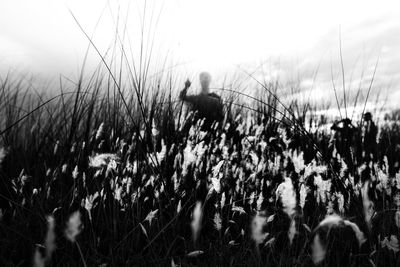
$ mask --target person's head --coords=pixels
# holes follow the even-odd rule
[[[370,121],[372,118],[372,116],[370,112],[366,112],[364,115],[364,120],[366,121]]]
[[[351,125],[351,120],[349,118],[345,118],[344,120],[343,118],[343,126],[346,127]]]
[[[202,72],[199,77],[200,79],[201,89],[201,93],[204,94],[208,94],[209,92],[209,87],[211,80],[211,75],[207,72]]]
[[[316,266],[350,266],[352,262],[351,256],[359,253],[363,244],[364,244],[366,240],[364,234],[355,223],[343,219],[337,215],[333,214],[334,215],[328,215],[315,229],[312,234],[311,249],[311,256],[313,261]]]

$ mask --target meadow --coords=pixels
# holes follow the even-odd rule
[[[293,108],[281,102],[272,83],[262,84],[265,99],[255,98],[245,103],[225,101],[225,119],[206,128],[195,112],[182,111],[182,103],[168,84],[151,84],[144,90],[137,86],[131,94],[99,72],[88,79],[80,79],[72,92],[60,85],[60,94],[50,98],[44,94],[34,94],[29,84],[10,75],[1,78],[1,166],[0,261],[2,266],[80,266],[262,266],[399,266],[400,195],[399,150],[400,146],[398,117],[394,113],[379,125],[377,158],[370,162],[363,162],[360,155],[362,149],[358,141],[354,141],[354,165],[351,169],[340,156],[333,157],[328,144],[333,132],[318,129],[328,122],[317,117],[307,122],[295,115]],[[226,89],[225,99],[234,99],[235,91]],[[310,132],[305,129],[305,123],[313,124],[316,130]],[[360,139],[357,131],[355,140]]]
[[[334,131],[329,127],[335,122],[317,112],[322,108],[306,102],[302,104],[294,98],[287,99],[279,81],[259,81],[250,73],[246,73],[257,96],[249,95],[238,87],[228,86],[213,89],[224,101],[224,120],[208,124],[195,112],[189,110],[177,97],[184,84],[182,78],[162,65],[153,77],[149,71],[151,53],[140,51],[140,59],[132,63],[118,34],[115,38],[116,44],[104,53],[100,52],[87,34],[81,28],[101,60],[97,69],[91,72],[85,69],[85,62],[76,80],[60,76],[58,84],[42,91],[29,79],[11,71],[0,78],[0,266],[284,266],[400,266],[400,127],[398,110],[389,112],[379,121],[375,156],[365,161],[361,113],[353,118],[354,132],[348,146],[352,158],[337,152]],[[370,86],[357,91],[356,102],[361,90],[365,93],[359,100],[364,112],[373,81],[373,77]]]

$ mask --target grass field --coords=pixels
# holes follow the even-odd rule
[[[225,120],[206,125],[196,112],[190,112],[178,97],[184,79],[160,65],[154,77],[149,72],[151,53],[139,51],[140,59],[133,63],[121,41],[125,36],[115,35],[115,43],[105,54],[98,51],[88,34],[81,29],[102,61],[94,72],[86,71],[84,63],[78,79],[60,78],[59,84],[40,91],[27,79],[11,72],[0,77],[0,266],[400,266],[400,128],[398,111],[391,111],[383,117],[378,108],[374,114],[386,119],[379,121],[374,160],[365,160],[365,145],[362,141],[363,120],[353,119],[354,130],[341,151],[337,135],[329,128],[335,122],[317,112],[322,108],[334,110],[336,105],[323,107],[289,98],[277,81],[258,81],[248,72],[245,83],[251,81],[253,96],[234,86],[213,89],[224,101]],[[373,84],[373,77],[369,88],[360,88],[356,96],[363,113]],[[346,94],[343,103],[336,97],[337,106],[346,106]],[[358,99],[361,89],[365,94]],[[361,114],[355,114],[354,118],[361,118]]]
[[[262,85],[266,99],[253,99],[244,103],[226,101],[224,121],[205,130],[193,113],[181,112],[182,102],[177,101],[173,91],[159,85],[150,90],[137,88],[137,94],[129,94],[117,85],[109,82],[107,76],[94,73],[92,79],[78,81],[73,93],[61,87],[59,96],[50,99],[48,95],[34,94],[26,83],[8,76],[1,79],[1,185],[0,260],[2,266],[23,265],[85,265],[89,266],[156,265],[188,266],[193,265],[309,266],[315,264],[335,266],[398,266],[398,239],[400,224],[399,124],[395,115],[380,125],[378,137],[378,157],[374,162],[363,163],[360,154],[362,149],[356,132],[354,141],[354,165],[351,169],[340,156],[333,157],[329,147],[331,133],[323,130],[307,132],[301,118],[294,116],[294,110],[281,103],[271,84]],[[316,129],[328,122],[315,120]],[[233,100],[235,91],[224,97]]]

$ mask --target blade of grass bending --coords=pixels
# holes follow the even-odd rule
[[[360,96],[361,88],[362,84],[364,75],[364,69],[363,67],[361,74],[359,85],[356,96],[353,108],[352,117],[351,115],[351,120],[353,119],[356,107],[358,100],[359,94]]]
[[[300,133],[303,137],[307,137],[312,143],[314,148],[319,155],[319,157],[323,158],[323,156],[322,152],[317,145],[318,144],[315,144],[312,138],[308,135],[301,131],[300,132]],[[259,113],[261,113],[259,110],[255,109],[243,104],[233,103],[235,102],[224,101],[224,103],[228,103],[239,107],[245,108],[252,111]],[[274,122],[278,122],[290,127],[296,127],[296,124],[289,124],[283,120],[271,115],[271,119],[272,118],[276,121]],[[284,118],[288,119],[290,121],[285,115]],[[299,130],[299,129],[294,128],[296,129],[294,130]]]
[[[143,120],[147,130],[148,129],[150,128],[149,122],[147,120],[146,115],[144,109],[144,105],[142,99],[142,95],[140,91],[141,85],[142,87],[141,80],[141,73],[140,75],[141,70],[141,66],[140,66],[139,73],[139,78],[138,82],[136,79],[136,85],[132,70],[130,65],[122,42],[119,37],[121,48],[122,53],[125,58],[126,63],[129,71],[129,74],[131,74],[132,83],[134,88],[139,105]],[[155,163],[158,169],[160,168],[160,164],[156,155],[156,151],[151,152],[154,154]],[[141,61],[140,59],[140,64],[142,66]],[[136,71],[135,67],[133,71]],[[136,78],[138,75],[136,74],[135,74]],[[151,160],[153,161],[153,157]]]
[[[253,79],[272,95],[276,100],[280,104],[281,104],[286,111],[294,118],[296,118],[292,111],[286,107],[286,105],[282,103],[276,94],[275,94],[265,86],[256,79],[255,79],[253,75],[243,70],[243,71]],[[298,126],[298,128],[302,133],[307,135],[313,144],[314,147],[318,147],[315,141],[314,140],[310,134],[303,126],[298,123],[294,123],[293,121],[289,119],[290,121]],[[241,93],[240,93],[257,101],[272,108],[271,106],[263,101],[257,99],[248,95]],[[274,111],[278,112],[282,115],[287,118],[287,116],[285,115],[277,109],[274,106]],[[318,151],[322,151],[319,148],[318,149]],[[231,92],[236,92],[234,91],[233,91]]]
[[[339,28],[339,41],[340,55],[341,67],[342,75],[343,91],[344,101],[345,115],[346,119],[348,117],[347,114],[346,96],[345,79],[344,65],[343,60],[342,51],[341,34],[341,28]]]
[[[374,69],[373,75],[371,79],[367,93],[367,96],[364,103],[362,114],[364,114],[366,107],[367,102],[369,97],[372,86],[375,76],[380,57],[378,56]],[[363,119],[363,115],[360,121],[360,125],[362,125]]]
[[[331,63],[331,80],[334,91],[336,101],[340,116],[341,119],[343,119],[341,112],[341,110],[337,94],[337,92],[333,76],[333,72],[332,61]]]
[[[246,70],[241,70],[243,71],[249,75],[251,75],[250,77],[254,80],[260,85],[268,92],[272,95],[277,102],[282,105],[285,110],[292,116],[295,118],[295,116],[291,110],[286,107],[274,93],[261,83],[252,75],[245,71]],[[339,176],[335,171],[332,165],[331,165],[329,161],[328,164],[330,167],[334,176],[344,185],[344,182],[339,179]],[[309,134],[310,138],[312,138],[308,131],[301,125],[299,125],[308,136]],[[313,140],[313,144],[316,145],[316,144]]]
[[[318,64],[317,69],[315,71],[313,77],[313,81],[310,90],[309,89],[308,101],[305,108],[303,112],[303,116],[305,117],[305,115],[310,107],[310,100],[312,91],[314,88],[315,83],[317,75],[319,72],[319,71],[323,56],[321,56],[321,57]]]
[[[83,33],[92,45],[97,53],[98,54],[110,75],[117,89],[117,90],[121,97],[121,99],[133,124],[135,128],[139,128],[134,119],[129,109],[129,107],[124,97],[120,87],[116,80],[116,79],[107,63],[95,44],[82,27],[77,19],[74,15],[70,9],[70,11],[71,15]],[[155,172],[152,164],[156,165],[157,173],[161,174],[160,167],[160,165],[158,161],[157,156],[153,156],[155,157],[150,157],[150,161],[153,163],[148,165],[154,174]],[[140,141],[144,144],[145,143],[143,139],[139,133],[138,137]],[[167,196],[167,198],[169,202],[171,201],[167,191],[164,191]],[[144,113],[143,106],[139,104],[143,113],[143,118],[145,119]],[[164,179],[160,179],[164,186],[166,186]],[[146,162],[149,163],[149,157],[145,157]],[[144,152],[140,146],[139,149],[143,152],[144,154]],[[156,155],[156,151],[153,151],[154,155]],[[140,101],[140,98],[138,98],[138,101]],[[137,90],[134,91],[137,93]],[[125,55],[124,51],[123,52]]]
[[[71,125],[69,133],[69,136],[67,140],[67,150],[72,142],[72,141],[74,133],[77,127],[76,126],[77,123],[76,114],[78,111],[78,106],[79,94],[82,88],[83,81],[83,77],[86,64],[91,44],[89,43],[86,49],[78,81],[77,88],[77,92],[75,96],[75,102],[73,106],[73,111],[71,121]],[[106,6],[104,6],[98,18],[93,31],[90,38],[91,40],[98,26],[104,12]]]
[[[142,250],[142,252],[146,250],[161,234],[162,233],[177,219],[179,215],[189,203],[193,196],[193,194],[190,194],[190,196],[188,200],[186,202],[182,207],[180,211],[162,228],[156,235]]]
[[[56,99],[62,96],[69,94],[76,94],[76,92],[66,92],[68,93],[63,93],[53,97],[47,100],[41,104],[39,105],[28,113],[23,116],[9,126],[4,129],[0,131],[0,135],[2,135],[8,131],[16,125],[27,118],[35,112],[39,110],[46,105]]]
[[[144,105],[142,99],[141,89],[142,85],[141,78],[142,58],[140,58],[139,67],[139,73],[137,73],[134,60],[132,51],[131,50],[133,65],[133,72],[130,63],[129,62],[125,49],[123,42],[118,32],[116,32],[116,36],[119,42],[121,47],[122,54],[121,56],[125,58],[125,64],[127,65],[131,79],[132,85],[135,91],[137,99],[139,103],[140,110],[145,124],[147,128],[150,127],[148,121],[147,123],[146,115],[144,109]],[[127,16],[125,20],[124,31],[124,38],[127,27]],[[143,39],[142,37],[141,46],[141,55],[142,57],[143,49]],[[155,156],[157,163],[156,161],[158,167],[159,164],[157,158]],[[142,36],[143,34],[143,30],[145,29],[142,29]],[[124,99],[122,101],[126,102]],[[127,15],[128,17],[128,12]],[[129,35],[128,38],[129,40]]]

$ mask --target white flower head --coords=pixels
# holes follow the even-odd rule
[[[318,264],[324,260],[326,255],[326,249],[324,245],[322,243],[320,239],[319,234],[316,234],[313,240],[313,242],[311,246],[312,250],[312,260],[314,264]]]
[[[2,162],[6,156],[7,152],[3,147],[0,147],[0,166]]]
[[[400,230],[400,212],[398,209],[395,213],[394,218],[396,227],[397,226]]]
[[[78,167],[77,165],[76,165],[72,173],[72,176],[75,181],[77,179],[79,174]]]
[[[218,178],[211,178],[212,184],[213,187],[216,192],[219,193],[221,192],[221,186],[220,179]]]
[[[79,235],[83,228],[83,226],[81,222],[81,215],[79,211],[75,211],[77,212],[72,213],[68,220],[66,229],[65,230],[65,235],[68,240],[72,242],[74,242],[76,241],[76,237]]]
[[[95,139],[98,140],[101,138],[102,138],[102,137],[104,133],[104,129],[105,127],[104,123],[105,122],[101,123],[96,133]]]
[[[251,236],[255,243],[258,245],[262,243],[268,235],[268,233],[264,233],[263,229],[266,224],[267,224],[267,220],[264,216],[260,216],[258,213],[253,219],[251,225]]]
[[[304,208],[305,202],[306,202],[307,192],[308,187],[304,184],[301,184],[299,193],[300,195],[300,200],[299,198],[300,203],[299,204],[301,208]]]
[[[199,200],[196,204],[192,214],[192,223],[191,221],[192,235],[195,243],[199,235],[201,229],[202,213],[202,204]]]
[[[262,196],[262,192],[261,191],[258,197],[256,205],[257,205],[257,210],[259,211],[261,210],[264,199],[263,194]]]
[[[278,200],[280,197],[283,207],[284,211],[290,216],[291,216],[295,213],[295,209],[297,204],[296,198],[296,194],[294,190],[292,182],[290,178],[285,178],[285,181],[281,183],[278,187],[276,191],[276,196]]]
[[[89,157],[89,166],[93,168],[99,168],[107,166],[110,164],[111,169],[112,168],[116,167],[116,164],[118,160],[118,157],[114,154],[105,153],[103,154],[97,154],[97,155],[93,157]]]
[[[383,241],[381,241],[381,247],[384,248],[386,247],[390,250],[394,251],[396,254],[399,250],[400,252],[399,243],[397,237],[395,235],[391,235],[389,239],[387,238],[389,237],[385,237]]]
[[[216,212],[214,216],[214,221],[213,219],[215,230],[216,228],[219,232],[220,231],[222,227],[222,223],[221,216],[219,212]]]
[[[46,257],[49,261],[53,252],[56,248],[55,242],[56,238],[55,233],[55,220],[53,216],[48,216],[50,217],[47,217],[48,228],[45,240],[46,253]]]
[[[288,232],[288,237],[290,244],[292,244],[295,236],[297,233],[296,225],[296,221],[293,219],[292,218],[291,222]]]

